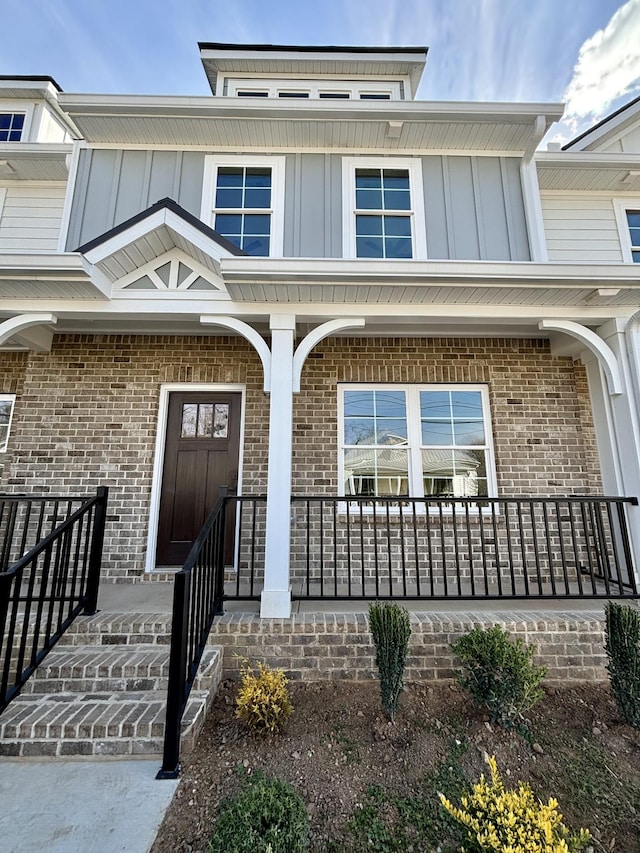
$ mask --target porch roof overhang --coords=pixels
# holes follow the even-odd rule
[[[237,147],[286,151],[312,148],[327,150],[400,150],[406,153],[433,151],[489,151],[517,156],[525,152],[536,133],[536,120],[543,115],[546,130],[563,115],[563,105],[540,103],[525,104],[411,101],[384,101],[352,100],[338,101],[296,100],[294,104],[286,100],[254,98],[210,97],[84,95],[60,94],[60,101],[90,144],[177,145],[227,151]],[[399,136],[388,134],[390,121],[402,123]]]
[[[389,261],[350,259],[279,259],[246,257],[226,258],[221,263],[221,270],[230,297],[237,302],[364,304],[427,305],[462,305],[539,306],[543,307],[576,306],[640,307],[640,270],[633,265],[617,264],[601,264],[463,261]]]
[[[571,191],[631,193],[640,193],[640,155],[625,153],[569,151],[561,153],[541,152],[536,154],[535,159],[537,167],[540,191]]]
[[[74,146],[64,143],[37,143],[8,142],[0,144],[0,181],[38,180],[59,181],[66,181],[68,177],[68,162]]]
[[[109,294],[100,282],[93,281],[84,266],[81,256],[75,253],[8,253],[0,255],[0,299],[29,299],[42,300],[61,299],[104,300]]]

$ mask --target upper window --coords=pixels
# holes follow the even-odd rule
[[[627,210],[626,213],[630,239],[631,258],[634,263],[640,263],[640,209],[636,210]]]
[[[0,394],[0,453],[6,452],[13,413],[15,401],[15,395],[11,394]]]
[[[225,78],[222,88],[226,95],[244,97],[298,98],[318,99],[323,98],[332,98],[374,100],[404,100],[406,82],[402,80],[377,79],[356,79],[346,80],[338,78],[307,78],[301,79],[292,77],[270,78],[262,76]]]
[[[262,158],[236,156],[217,160],[213,157],[206,158],[202,219],[209,224],[220,234],[250,255],[261,256],[282,256],[283,199],[284,195],[284,157]]]
[[[341,428],[340,461],[344,495],[410,497],[478,497],[497,493],[486,386],[359,386],[342,386],[339,404]]]
[[[345,225],[345,254],[352,257],[367,258],[405,259],[426,257],[426,243],[424,223],[422,180],[419,161],[411,159],[383,158],[344,158],[343,163],[343,205]]]
[[[2,112],[0,115],[0,142],[17,142],[21,141],[25,120],[25,113],[8,113]]]

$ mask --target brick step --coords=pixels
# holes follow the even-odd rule
[[[128,647],[129,654],[120,646],[116,648],[67,646],[53,650],[39,669],[38,674],[0,716],[0,756],[158,756],[162,753],[166,710],[166,673],[168,665],[168,648],[143,646],[136,648]],[[182,722],[182,751],[187,752],[192,749],[203,724],[207,708],[215,695],[222,671],[222,650],[212,646],[205,650]]]
[[[131,645],[135,644],[160,645],[170,645],[172,615],[168,613],[128,613],[99,612],[92,616],[80,616],[71,625],[60,641],[60,645]]]

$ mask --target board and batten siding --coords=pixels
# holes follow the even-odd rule
[[[623,261],[620,239],[612,199],[605,196],[573,195],[556,195],[541,193],[541,200],[548,252],[550,261],[606,262],[615,263]]]
[[[519,160],[515,158],[429,155],[421,158],[422,162],[428,257],[435,259],[474,260],[529,260],[530,256],[519,171]],[[201,215],[205,152],[86,149],[81,152],[66,248],[72,250],[146,209],[161,198],[170,197],[195,216]],[[325,153],[295,153],[285,155],[284,257],[343,258],[342,155]]]
[[[0,251],[57,251],[66,189],[65,183],[24,184],[16,182],[0,189],[0,198],[4,196],[4,203],[0,205]]]

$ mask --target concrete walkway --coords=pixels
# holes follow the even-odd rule
[[[159,766],[158,760],[82,760],[14,761],[4,758],[0,763],[0,849],[5,853],[95,853],[148,853],[178,784],[178,780],[155,780]]]

